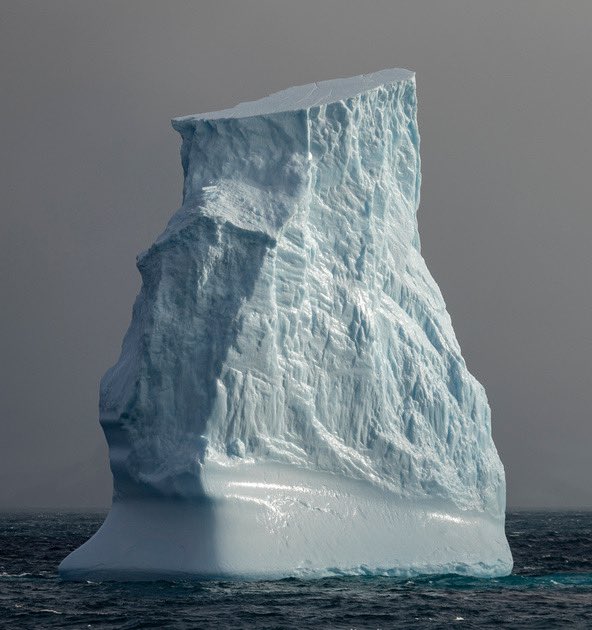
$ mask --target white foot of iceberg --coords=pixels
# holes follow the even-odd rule
[[[106,373],[101,385],[100,417],[109,444],[114,483],[113,508],[99,532],[60,564],[60,575],[70,579],[150,579],[184,577],[282,577],[291,575],[453,573],[488,576],[509,574],[513,563],[504,532],[505,476],[491,436],[489,408],[483,387],[467,372],[442,297],[421,256],[416,218],[421,178],[414,74],[399,69],[294,88],[228,110],[173,120],[183,139],[181,154],[185,176],[183,204],[154,245],[137,259],[143,283],[118,363]]]

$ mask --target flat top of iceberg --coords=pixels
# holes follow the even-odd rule
[[[231,108],[217,111],[174,118],[173,125],[194,120],[208,120],[230,118],[239,118],[305,109],[312,107],[339,101],[352,97],[385,84],[389,84],[413,78],[415,73],[409,70],[400,68],[393,68],[347,78],[334,79],[297,86],[286,89],[257,100],[241,103]]]

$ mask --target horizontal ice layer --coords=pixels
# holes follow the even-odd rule
[[[183,204],[153,246],[137,258],[143,282],[119,361],[102,379],[100,405],[101,421],[109,443],[114,483],[114,508],[98,534],[61,564],[62,575],[124,577],[174,575],[288,575],[303,571],[422,571],[499,575],[511,570],[511,557],[504,534],[505,483],[503,469],[491,437],[490,414],[484,390],[466,369],[441,295],[420,254],[416,215],[419,198],[420,170],[414,75],[406,70],[389,70],[371,75],[299,87],[219,112],[173,120],[183,139],[181,154],[185,177]]]
[[[96,535],[62,564],[62,577],[79,580],[94,579],[143,580],[230,577],[246,579],[343,575],[376,575],[411,576],[420,573],[459,574],[486,577],[509,572],[508,562],[498,554],[505,548],[505,537],[497,519],[480,512],[456,509],[443,502],[404,500],[367,482],[267,462],[263,464],[245,463],[230,467],[214,464],[206,468],[207,499],[183,502],[175,499],[133,499],[115,502],[107,520]]]

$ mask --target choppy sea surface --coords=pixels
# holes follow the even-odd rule
[[[0,513],[0,627],[13,629],[58,628],[132,629],[149,628],[418,628],[533,628],[592,627],[592,512],[512,512],[507,517],[507,533],[516,565],[512,575],[501,579],[476,579],[446,575],[402,579],[381,577],[339,577],[316,580],[288,579],[276,581],[242,582],[221,581],[134,583],[72,583],[60,581],[55,570],[61,559],[95,532],[105,516],[104,512],[68,513]]]

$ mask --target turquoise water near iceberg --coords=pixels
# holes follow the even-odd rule
[[[513,512],[508,515],[506,530],[516,565],[513,574],[505,578],[484,580],[446,575],[401,579],[381,577],[339,577],[316,580],[291,579],[261,582],[238,582],[70,583],[59,580],[56,570],[61,559],[95,532],[107,513],[100,511],[81,513],[44,512],[0,514],[0,628],[14,629],[51,628],[139,629],[144,628],[404,628],[527,628],[592,627],[592,512]]]

